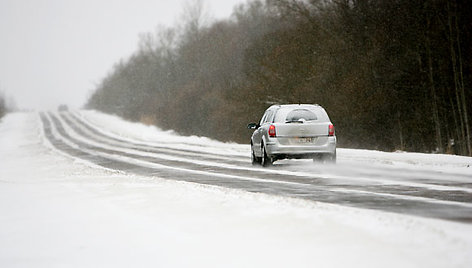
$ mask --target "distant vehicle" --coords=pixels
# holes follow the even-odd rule
[[[248,129],[254,129],[251,139],[251,159],[253,165],[260,164],[267,167],[277,160],[286,159],[296,159],[311,158],[315,161],[319,161],[336,163],[336,142],[335,129],[328,116],[324,108],[318,105],[302,104],[290,104],[288,105],[273,105],[266,110],[259,123],[252,123],[248,124]]]
[[[68,106],[66,105],[59,105],[58,107],[58,111],[68,111]]]

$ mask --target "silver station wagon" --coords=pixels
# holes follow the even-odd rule
[[[267,167],[277,160],[284,159],[294,159],[311,158],[315,161],[330,162],[335,163],[336,159],[336,139],[334,126],[331,122],[324,108],[318,105],[300,104],[292,104],[288,105],[273,105],[266,110],[259,123],[252,123],[248,124],[248,129],[254,129],[251,139],[251,156],[252,164],[260,164]]]

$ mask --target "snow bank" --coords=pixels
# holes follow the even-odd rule
[[[88,122],[93,126],[99,126],[101,130],[105,130],[108,135],[117,137],[121,139],[133,141],[139,140],[147,143],[167,144],[173,148],[178,148],[193,149],[199,151],[216,152],[219,154],[227,154],[250,157],[249,149],[249,145],[232,143],[225,143],[213,140],[206,137],[190,136],[182,136],[178,135],[173,131],[164,131],[156,127],[133,122],[125,121],[117,116],[102,113],[92,110],[84,110],[75,114],[80,118]]]
[[[0,267],[211,267],[469,267],[472,263],[472,225],[434,220],[278,197],[148,177],[141,177],[103,169],[64,155],[49,146],[42,135],[37,114],[9,114],[0,125]],[[110,129],[130,138],[136,138],[133,133],[138,128],[142,139],[158,142],[159,137],[155,135],[160,130],[116,120],[110,122]],[[108,117],[95,112],[84,115],[91,121],[97,122]],[[224,144],[196,137],[187,139],[189,143],[202,142],[220,146]],[[169,132],[161,132],[167,139],[182,139]],[[229,145],[231,150],[242,152],[241,145]]]

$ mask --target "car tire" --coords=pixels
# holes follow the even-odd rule
[[[316,164],[324,162],[324,155],[318,154],[314,156],[313,159],[313,163]]]
[[[263,144],[261,148],[262,152],[261,164],[263,167],[267,167],[272,165],[273,163],[272,159],[268,157],[267,153],[266,152],[265,147]]]
[[[251,164],[254,165],[259,165],[261,163],[261,159],[255,156],[254,150],[252,148],[252,144],[251,146]]]
[[[336,164],[336,152],[334,153],[330,153],[326,154],[316,155],[313,159],[313,163],[318,164],[316,163],[329,164]]]

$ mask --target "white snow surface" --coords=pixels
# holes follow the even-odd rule
[[[234,190],[223,188],[134,175],[102,168],[82,160],[71,157],[53,148],[44,137],[38,113],[14,113],[6,116],[0,123],[0,267],[472,267],[472,225],[341,206]],[[202,151],[218,149],[218,153],[249,158],[249,146],[231,143],[223,143],[200,137],[184,137],[153,127],[124,121],[116,117],[93,111],[80,111],[77,115],[116,137],[146,143],[179,142],[170,146]],[[471,158],[454,156],[402,153],[390,153],[362,150],[338,149],[340,163],[349,166],[364,162],[379,165],[387,165],[415,170],[452,170],[461,174],[470,174]]]

